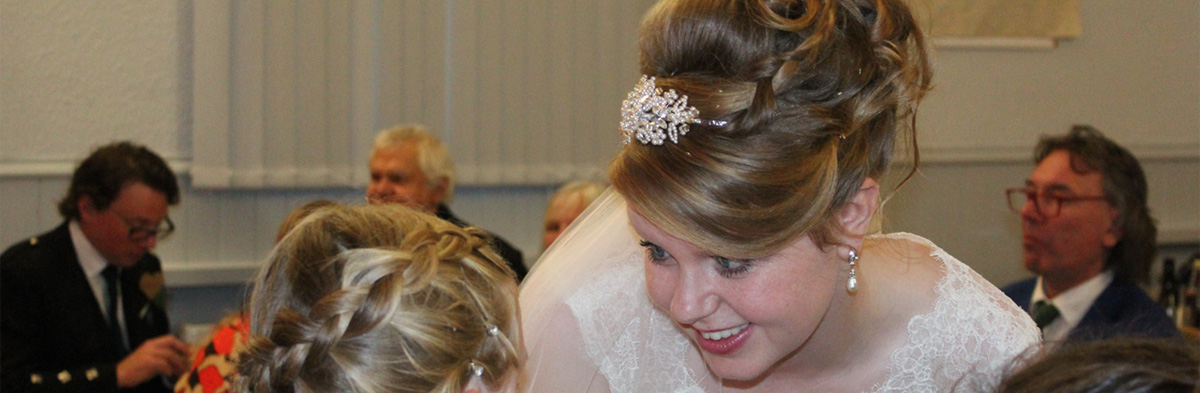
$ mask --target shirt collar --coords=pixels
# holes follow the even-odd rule
[[[1075,326],[1083,317],[1099,295],[1105,290],[1114,279],[1113,274],[1109,269],[1072,288],[1062,292],[1055,297],[1049,300],[1060,312],[1061,318],[1070,326]],[[1047,299],[1043,287],[1042,279],[1039,275],[1030,303],[1030,308],[1039,301]]]
[[[98,277],[103,269],[108,266],[108,262],[91,243],[81,229],[77,220],[71,220],[68,225],[71,239],[78,259],[87,277]]]

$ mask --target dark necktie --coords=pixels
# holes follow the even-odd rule
[[[116,266],[108,265],[101,273],[106,282],[107,298],[107,309],[108,323],[110,330],[119,334],[120,329],[117,316],[118,281],[120,273]]]
[[[1060,311],[1051,303],[1047,301],[1036,301],[1032,314],[1032,317],[1034,321],[1040,329],[1043,329],[1060,316]]]

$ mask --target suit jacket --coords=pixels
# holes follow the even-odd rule
[[[491,232],[483,230],[489,234],[492,239],[492,246],[508,264],[512,270],[516,273],[518,283],[521,282],[527,273],[527,269],[524,265],[524,260],[521,251],[510,244],[502,238]],[[457,217],[450,211],[446,205],[440,204],[437,209],[436,214],[437,217],[452,223],[460,227],[474,226]]]
[[[119,336],[112,332],[79,262],[66,222],[52,231],[12,246],[0,255],[0,378],[4,392],[117,392],[116,366],[126,355],[124,348],[117,345]],[[122,270],[121,281],[123,311],[131,349],[135,349],[148,339],[169,333],[169,324],[164,310],[150,301],[140,288],[139,281],[143,273],[161,271],[161,262],[149,253],[134,267]],[[159,393],[171,391],[160,378],[153,378],[129,392]]]
[[[1119,337],[1181,338],[1174,324],[1162,308],[1137,286],[1114,279],[1094,301],[1078,324],[1068,334],[1067,341],[1088,341]],[[1035,277],[1008,285],[1002,291],[1024,310],[1030,310],[1030,302],[1037,281]]]

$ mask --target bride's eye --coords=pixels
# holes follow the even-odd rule
[[[660,247],[648,241],[642,240],[639,245],[645,248],[647,257],[652,263],[658,264],[662,264],[666,262],[666,260],[670,258],[670,254],[668,253]]]
[[[714,259],[717,265],[717,269],[719,274],[726,278],[733,278],[741,275],[749,271],[751,264],[751,260],[726,258],[727,257],[713,256]]]

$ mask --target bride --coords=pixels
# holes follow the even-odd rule
[[[897,134],[911,140],[914,109],[929,86],[930,70],[922,35],[902,0],[667,0],[651,9],[642,23],[640,45],[643,77],[623,105],[620,128],[626,144],[608,169],[613,188],[547,251],[519,294],[530,357],[522,390],[532,392],[862,392],[990,391],[1013,365],[1037,346],[1040,334],[1030,319],[986,280],[926,239],[910,234],[871,234],[885,170],[889,167]]]

